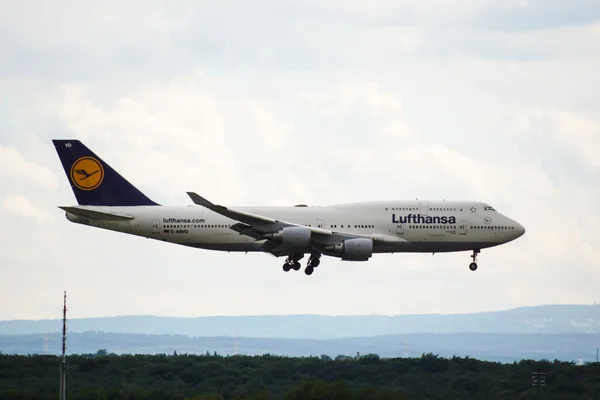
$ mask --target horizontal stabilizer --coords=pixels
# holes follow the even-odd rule
[[[110,221],[129,220],[135,217],[127,215],[109,212],[105,212],[94,210],[88,208],[84,208],[73,206],[58,206],[63,210],[71,214],[85,218],[91,219],[93,220]]]

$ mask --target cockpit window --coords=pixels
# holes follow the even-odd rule
[[[497,211],[494,208],[488,205],[489,206],[484,206],[484,211]]]

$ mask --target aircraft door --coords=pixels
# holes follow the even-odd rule
[[[157,219],[153,219],[152,222],[152,234],[159,234],[160,232],[160,221]]]
[[[458,233],[461,235],[465,235],[466,233],[467,226],[467,222],[463,220],[459,221],[458,222]]]
[[[427,215],[429,210],[428,202],[426,201],[421,201],[419,202],[420,206],[420,214],[425,215]]]
[[[403,224],[399,224],[397,225],[396,234],[399,235],[403,235],[404,233],[404,231]]]
[[[320,228],[325,228],[325,220],[321,219],[317,219],[317,227]]]

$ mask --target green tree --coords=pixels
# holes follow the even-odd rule
[[[317,381],[306,382],[291,389],[287,394],[286,399],[289,400],[348,400],[350,397],[350,393],[343,381],[336,381],[331,383],[319,380]]]

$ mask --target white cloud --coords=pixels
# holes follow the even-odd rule
[[[25,197],[21,195],[10,195],[4,198],[3,205],[5,209],[23,216],[35,219],[37,222],[41,223],[49,221],[54,221],[52,217],[47,211],[35,206]]]
[[[300,6],[273,1],[200,3],[127,2],[66,7],[59,2],[25,2],[8,4],[0,18],[4,62],[0,68],[0,142],[0,195],[4,204],[0,234],[4,275],[0,285],[2,299],[23,299],[20,308],[0,308],[0,318],[55,317],[54,297],[67,287],[74,294],[73,316],[149,313],[180,315],[287,313],[341,313],[455,312],[494,309],[549,302],[590,302],[596,300],[600,243],[596,233],[600,200],[598,161],[599,63],[596,53],[600,42],[597,1],[576,6],[539,2],[445,1],[305,2]],[[364,265],[325,260],[312,277],[281,272],[281,260],[262,254],[230,254],[190,249],[70,224],[54,206],[74,200],[50,138],[78,137],[151,198],[165,204],[189,204],[186,190],[194,190],[217,202],[232,205],[326,204],[379,199],[475,199],[487,201],[524,224],[528,233],[518,241],[481,253],[479,271],[470,274],[468,253],[426,255],[412,254],[378,255]],[[106,285],[109,281],[112,296],[105,298]]]
[[[596,169],[600,169],[600,158],[598,152],[600,148],[600,124],[589,118],[571,112],[559,111],[549,111],[549,122],[555,126],[556,137],[558,142],[577,155],[583,162]]]
[[[161,38],[166,37],[170,27],[168,14],[160,1],[142,1],[134,0],[123,3],[112,1],[87,5],[60,0],[51,2],[40,0],[30,0],[22,2],[6,4],[1,19],[7,33],[26,42],[30,46],[42,51],[49,49],[68,51],[74,48],[91,53],[96,52],[111,52],[123,45],[161,48]]]
[[[80,137],[101,157],[124,175],[132,177],[133,182],[143,187],[151,184],[159,186],[168,196],[177,190],[182,191],[204,180],[217,183],[223,174],[227,175],[234,161],[226,155],[226,139],[223,132],[222,119],[216,104],[208,94],[194,87],[195,80],[164,85],[150,85],[133,93],[121,93],[112,104],[101,107],[90,102],[88,90],[76,85],[70,85],[64,88],[64,97],[55,103],[58,115],[64,120],[72,136]],[[205,171],[219,171],[218,175],[211,175]],[[112,160],[122,160],[118,165]]]
[[[56,185],[55,177],[49,169],[49,168],[27,160],[14,148],[0,145],[0,176],[10,180],[11,186],[17,189],[22,189],[28,185],[34,184],[42,189],[54,189]]]

